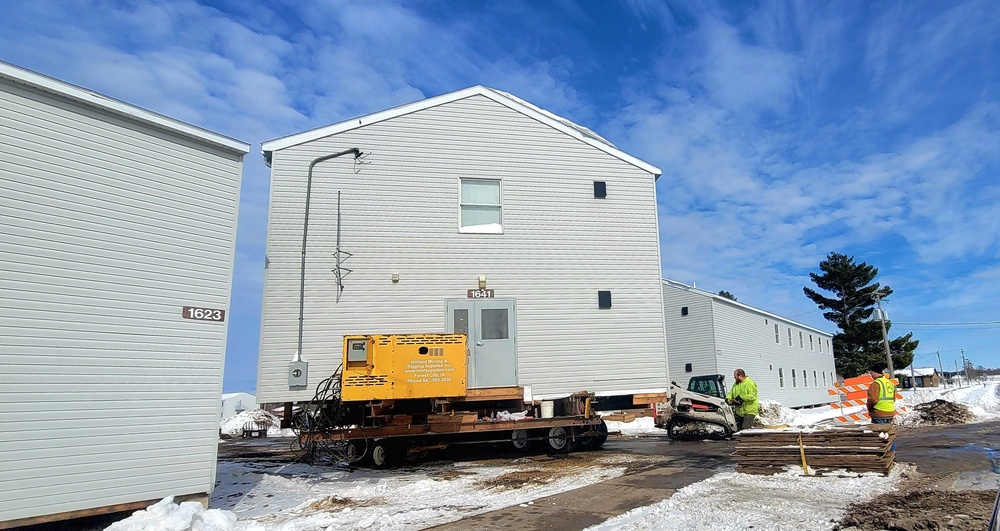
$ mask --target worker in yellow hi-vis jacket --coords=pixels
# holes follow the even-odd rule
[[[734,413],[736,417],[738,430],[742,430],[751,428],[754,420],[759,414],[758,388],[755,382],[746,375],[744,369],[736,369],[734,376],[735,384],[726,397],[727,403],[734,406]]]
[[[867,396],[867,409],[873,424],[891,424],[895,413],[895,396],[896,388],[892,381],[885,374],[885,364],[875,364],[870,368],[869,373],[874,379],[873,383],[869,386]]]

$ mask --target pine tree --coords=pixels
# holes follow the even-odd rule
[[[717,294],[722,297],[726,298],[733,301],[737,301],[737,297],[731,293],[725,290],[720,290]]]
[[[810,273],[810,277],[819,289],[832,293],[835,297],[827,297],[807,287],[803,288],[805,294],[823,310],[826,319],[836,324],[841,331],[833,337],[835,364],[839,374],[849,377],[861,374],[874,364],[885,360],[884,347],[879,319],[873,317],[875,309],[875,294],[884,299],[894,292],[890,287],[873,282],[878,273],[878,269],[864,262],[855,263],[854,257],[832,252],[819,265],[822,274]],[[894,368],[902,368],[912,363],[913,353],[920,341],[912,340],[912,332],[889,341]],[[886,330],[891,330],[891,321],[886,321]]]

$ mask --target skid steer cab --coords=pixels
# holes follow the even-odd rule
[[[731,436],[737,429],[734,411],[725,401],[726,391],[723,374],[691,377],[686,389],[671,381],[670,400],[668,407],[655,420],[656,427],[667,430],[668,436],[673,439],[725,438]]]

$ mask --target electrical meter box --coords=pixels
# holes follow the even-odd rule
[[[467,356],[466,336],[462,334],[411,334],[407,335],[365,335],[345,336],[341,389],[342,401],[355,401],[459,397],[466,396]]]
[[[289,388],[302,388],[307,386],[308,382],[308,362],[298,361],[294,361],[289,364],[288,381]]]

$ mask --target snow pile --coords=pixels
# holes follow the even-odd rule
[[[796,415],[794,410],[788,408],[773,400],[760,400],[760,412],[758,419],[764,426],[791,425],[795,423]]]
[[[295,436],[291,429],[282,430],[280,427],[280,419],[274,415],[264,410],[256,409],[254,410],[247,410],[221,421],[220,426],[221,433],[231,437],[238,438],[242,436],[245,428],[249,423],[267,429],[267,435],[270,437],[286,437]]]
[[[911,470],[911,466],[897,464],[887,478],[878,473],[857,477],[804,477],[792,471],[774,476],[761,476],[732,472],[725,472],[678,490],[672,497],[653,505],[635,509],[588,529],[589,531],[692,530],[734,530],[757,529],[800,531],[804,529],[832,528],[832,521],[844,515],[844,508],[853,502],[870,498],[879,494],[892,491]]]
[[[145,509],[137,511],[127,518],[109,525],[105,531],[146,531],[150,530],[163,531],[233,531],[237,522],[237,517],[233,512],[217,509],[205,510],[201,503],[193,501],[187,501],[180,504],[173,503],[173,496],[170,496]]]
[[[653,417],[640,417],[629,422],[611,421],[605,420],[610,433],[618,432],[624,437],[666,437],[668,432],[655,426],[655,421]]]
[[[968,387],[952,388],[943,392],[941,398],[950,401],[966,405],[977,420],[992,420],[1000,418],[1000,382],[993,381],[981,384],[973,384]]]

